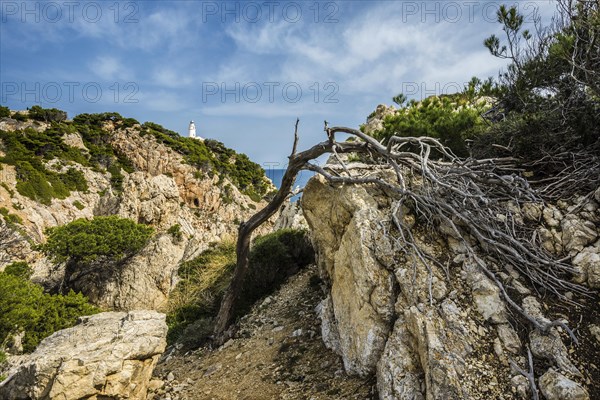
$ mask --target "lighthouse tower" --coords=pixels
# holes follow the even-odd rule
[[[194,121],[190,121],[189,127],[188,130],[188,136],[191,138],[196,138],[196,129]]]

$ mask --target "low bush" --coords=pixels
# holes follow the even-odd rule
[[[88,265],[96,261],[119,262],[137,252],[146,245],[153,233],[152,228],[118,216],[98,216],[91,220],[79,219],[65,225],[47,229],[47,242],[39,247],[56,262],[63,262],[67,261],[73,264]]]
[[[187,346],[196,347],[201,345],[212,332],[211,322],[217,313],[222,297],[230,282],[236,264],[235,244],[231,241],[224,241],[207,250],[193,260],[182,264],[179,270],[180,281],[169,299],[170,309],[167,318],[169,329],[168,342],[180,341]],[[244,315],[257,300],[277,289],[285,279],[307,265],[314,262],[314,252],[305,231],[285,229],[257,238],[253,244],[250,256],[250,266],[240,294],[239,308],[235,311],[238,316]]]
[[[45,293],[42,287],[27,280],[25,276],[27,271],[23,263],[13,264],[9,271],[0,272],[0,343],[6,343],[10,345],[10,340],[13,335],[24,332],[22,341],[24,352],[32,352],[40,341],[54,332],[74,325],[79,316],[92,314],[100,311],[95,307],[90,305],[85,297],[72,291],[65,295],[52,295]]]

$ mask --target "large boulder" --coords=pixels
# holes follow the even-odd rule
[[[81,318],[78,325],[57,332],[42,341],[35,351],[18,366],[11,370],[7,379],[0,384],[0,398],[17,400],[24,399],[59,399],[63,400],[80,399],[144,399],[154,367],[166,346],[167,327],[164,315],[153,311],[133,311],[128,313],[120,312],[109,312]]]
[[[340,355],[348,372],[361,375],[376,375],[379,399],[470,399],[513,398],[527,395],[529,384],[511,370],[511,360],[526,368],[527,363],[523,350],[527,344],[535,357],[578,380],[582,380],[581,373],[571,359],[571,352],[556,329],[545,335],[533,330],[528,338],[520,337],[513,327],[515,308],[523,309],[533,318],[544,323],[556,315],[545,315],[546,305],[537,300],[525,276],[510,265],[486,264],[495,275],[482,269],[477,253],[480,249],[466,228],[461,241],[447,222],[427,219],[409,204],[396,202],[389,192],[375,185],[330,184],[322,177],[316,176],[306,185],[301,203],[317,255],[320,273],[326,284],[326,297],[317,309],[322,322],[322,334],[325,345]],[[595,228],[578,218],[566,217],[555,207],[530,206],[520,223],[545,223],[553,243],[552,252],[562,253],[562,234],[566,236],[565,246],[575,255],[586,245],[589,253],[598,253],[590,245],[597,237]],[[575,398],[584,392],[580,383],[546,379],[548,393],[561,393],[563,383],[575,388]],[[587,256],[580,264],[588,282],[595,282],[596,258]],[[353,169],[351,173],[363,173],[385,180],[395,179],[389,170],[366,166],[364,172]],[[508,303],[499,283],[525,297],[522,307]],[[406,174],[407,186],[421,184]],[[570,326],[574,323],[565,316],[565,322]]]

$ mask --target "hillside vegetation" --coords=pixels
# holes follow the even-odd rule
[[[10,132],[0,130],[0,138],[5,155],[0,158],[0,163],[16,166],[19,193],[48,206],[53,198],[63,199],[69,196],[71,191],[87,191],[87,184],[83,175],[74,165],[79,165],[110,173],[113,189],[117,194],[122,190],[123,172],[134,173],[134,168],[130,160],[111,146],[110,141],[111,132],[105,124],[110,123],[117,129],[131,128],[140,135],[151,135],[164,144],[183,155],[186,162],[197,168],[199,176],[217,174],[221,177],[226,177],[244,193],[248,195],[255,201],[259,201],[266,193],[270,186],[263,169],[244,154],[239,154],[215,140],[202,141],[184,137],[157,124],[149,122],[142,124],[131,118],[124,118],[119,113],[80,114],[71,121],[66,120],[66,113],[56,109],[44,109],[38,106],[32,106],[27,115],[15,113],[11,117],[21,121],[33,120],[49,124],[48,128],[40,131],[31,128]],[[79,133],[88,151],[66,145],[62,136],[75,133]],[[58,167],[64,167],[65,171],[60,172],[54,168],[49,168],[47,162],[53,160],[58,160]],[[4,106],[0,114],[0,118],[9,116],[10,111]]]

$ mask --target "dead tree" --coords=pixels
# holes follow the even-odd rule
[[[560,321],[548,322],[541,321],[530,315],[509,296],[497,274],[506,265],[521,272],[529,281],[533,288],[551,293],[564,301],[570,301],[564,294],[569,291],[587,296],[587,289],[569,281],[573,270],[567,259],[560,260],[542,249],[529,228],[523,225],[506,204],[543,203],[543,199],[521,174],[515,158],[473,160],[461,160],[437,140],[429,137],[393,137],[384,145],[368,135],[352,128],[324,126],[328,139],[303,152],[297,152],[298,138],[298,124],[297,120],[293,148],[280,190],[265,208],[240,225],[237,244],[237,263],[232,281],[222,301],[215,325],[215,337],[222,342],[228,336],[226,332],[233,319],[235,307],[249,264],[249,249],[253,231],[274,214],[288,197],[296,176],[303,169],[311,170],[321,175],[332,184],[373,185],[383,189],[394,201],[392,220],[396,229],[400,248],[427,266],[437,262],[419,247],[412,235],[410,228],[404,225],[401,211],[406,205],[434,228],[443,222],[453,231],[455,238],[464,244],[472,261],[497,285],[508,304],[528,321],[533,329],[546,333],[553,327],[560,326],[576,341],[576,337],[566,324]],[[396,180],[382,179],[376,176],[354,176],[338,155],[344,153],[359,153],[371,158],[373,166],[393,171]],[[337,158],[340,168],[323,168],[311,162],[323,154],[331,154]],[[337,133],[345,133],[356,137],[354,141],[337,142],[335,138]],[[407,176],[419,177],[419,186],[407,183]],[[433,154],[441,160],[432,160]],[[430,293],[432,276],[430,271]]]

